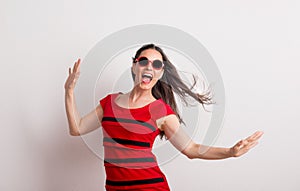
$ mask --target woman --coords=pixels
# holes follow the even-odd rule
[[[174,97],[173,92],[177,93],[184,101],[188,95],[203,105],[212,103],[209,93],[201,95],[192,92],[190,88],[182,82],[175,68],[161,49],[153,44],[147,44],[140,48],[133,59],[131,70],[134,83],[133,89],[129,92],[124,94],[120,93],[107,95],[92,112],[81,118],[77,111],[74,96],[74,88],[79,75],[80,59],[75,63],[72,71],[69,67],[69,76],[65,84],[65,103],[70,133],[71,135],[76,136],[82,135],[92,131],[99,127],[101,122],[103,132],[104,158],[104,164],[106,172],[106,188],[108,191],[119,190],[138,190],[142,191],[159,190],[170,190],[165,177],[157,165],[157,161],[151,150],[154,141],[157,135],[164,136],[182,153],[191,159],[197,158],[204,159],[222,159],[241,156],[256,145],[258,140],[262,136],[263,132],[257,132],[245,139],[240,141],[231,148],[225,148],[211,147],[206,150],[204,145],[197,144],[190,139],[180,126],[183,121],[178,113]]]

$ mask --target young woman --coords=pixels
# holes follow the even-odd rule
[[[90,132],[96,129],[102,125],[103,134],[104,156],[104,163],[106,174],[106,191],[125,190],[153,191],[156,190],[170,190],[166,178],[157,165],[157,161],[151,150],[155,139],[158,135],[166,137],[178,150],[191,159],[199,158],[202,159],[222,159],[241,156],[254,147],[263,133],[259,131],[245,139],[240,141],[231,148],[208,147],[208,149],[203,145],[198,144],[190,139],[180,126],[183,121],[178,113],[173,92],[177,93],[184,101],[188,95],[202,104],[212,104],[209,94],[202,95],[192,92],[190,88],[182,82],[175,68],[161,49],[153,44],[148,44],[141,47],[133,58],[133,61],[131,69],[134,82],[134,86],[130,92],[109,94],[105,98],[101,99],[99,104],[95,109],[82,118],[78,113],[75,102],[74,93],[75,84],[79,76],[80,59],[74,64],[73,69],[69,68],[69,75],[65,84],[65,102],[70,134],[74,136],[82,135]]]

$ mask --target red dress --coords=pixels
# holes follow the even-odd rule
[[[156,158],[152,152],[152,148],[155,138],[161,133],[156,124],[156,120],[171,114],[175,114],[169,105],[168,105],[159,99],[143,107],[134,109],[128,109],[118,106],[115,102],[115,98],[120,94],[111,94],[100,100],[100,103],[103,109],[103,117],[102,122],[104,154],[104,163],[106,174],[106,190],[109,191],[121,190],[158,191],[156,190],[166,191],[170,190],[165,176],[161,171],[158,166]]]

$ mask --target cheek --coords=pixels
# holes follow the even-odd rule
[[[159,79],[163,76],[164,72],[162,71],[158,72],[157,72],[154,74],[156,79]]]
[[[133,73],[133,74],[137,75],[138,71],[138,68],[136,64],[134,64],[131,68],[131,69]]]
[[[140,81],[139,77],[140,79],[139,71],[136,65],[133,65],[131,69],[132,73],[134,76],[133,80],[135,81],[133,82],[139,82]]]

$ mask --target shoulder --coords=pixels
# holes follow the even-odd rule
[[[171,106],[166,103],[161,99],[159,99],[157,100],[151,104],[150,108],[149,108],[151,113],[157,113],[158,115],[167,116],[165,115],[175,114],[175,113],[171,107]]]
[[[149,110],[153,119],[155,120],[157,125],[160,130],[163,130],[163,126],[164,126],[171,123],[175,124],[178,119],[176,115],[176,114],[171,107],[171,106],[166,103],[161,99],[156,100],[152,105],[151,103]]]
[[[114,97],[116,97],[123,94],[122,92],[117,92],[119,93],[110,93],[105,95],[105,96],[100,99],[100,101],[106,99]]]
[[[109,94],[108,94],[104,97],[99,100],[101,101],[99,101],[101,106],[102,106],[103,109],[107,103],[111,103],[111,100],[116,98],[120,93],[111,93]]]

